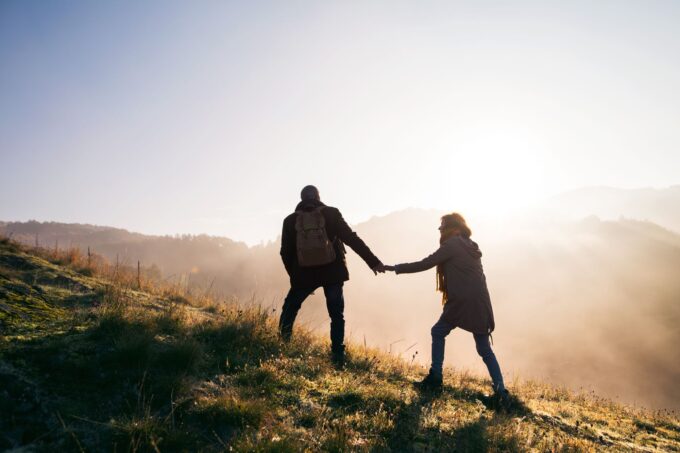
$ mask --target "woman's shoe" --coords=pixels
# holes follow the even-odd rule
[[[511,395],[507,389],[503,389],[494,393],[493,396],[486,398],[487,405],[494,409],[508,412],[513,410],[516,405],[516,399]]]

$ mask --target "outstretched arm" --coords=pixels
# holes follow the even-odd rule
[[[385,272],[382,268],[382,262],[375,256],[364,242],[351,228],[346,222],[338,210],[338,237],[361,257],[374,272]]]
[[[450,259],[455,253],[455,248],[447,244],[443,244],[437,251],[425,258],[417,262],[398,264],[392,267],[397,274],[404,273],[414,273],[427,270]]]

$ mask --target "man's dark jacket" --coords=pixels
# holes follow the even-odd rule
[[[349,273],[346,265],[344,243],[354,250],[367,264],[371,269],[383,263],[379,260],[344,220],[339,210],[333,207],[325,206],[320,200],[304,200],[297,205],[296,210],[310,211],[323,206],[322,213],[325,219],[327,236],[334,245],[336,253],[336,260],[326,265],[310,267],[300,267],[298,264],[296,244],[297,233],[295,228],[297,217],[296,212],[284,218],[280,253],[285,267],[289,275],[292,288],[315,288],[326,285],[340,283],[349,280]]]

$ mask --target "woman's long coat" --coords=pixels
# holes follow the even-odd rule
[[[495,327],[493,312],[481,260],[482,254],[477,244],[473,241],[460,235],[456,235],[443,242],[438,250],[421,261],[395,265],[396,274],[421,272],[443,263],[445,275],[448,299],[444,307],[443,318],[453,325],[473,333],[484,334],[491,333]]]

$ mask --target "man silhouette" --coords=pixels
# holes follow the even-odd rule
[[[290,279],[291,288],[284,302],[279,324],[279,331],[283,341],[288,341],[292,334],[294,322],[304,300],[317,288],[323,287],[328,311],[331,321],[330,331],[332,360],[337,367],[343,367],[345,359],[344,332],[344,308],[343,285],[350,278],[346,264],[344,243],[354,250],[376,274],[385,271],[381,261],[377,258],[345,221],[338,209],[324,205],[321,201],[319,192],[316,187],[309,185],[302,189],[300,203],[296,206],[295,211],[284,219],[280,254]],[[300,225],[299,216],[317,210],[321,213],[328,241],[333,245],[330,254],[331,263],[309,266],[299,262],[299,251],[297,241]]]

